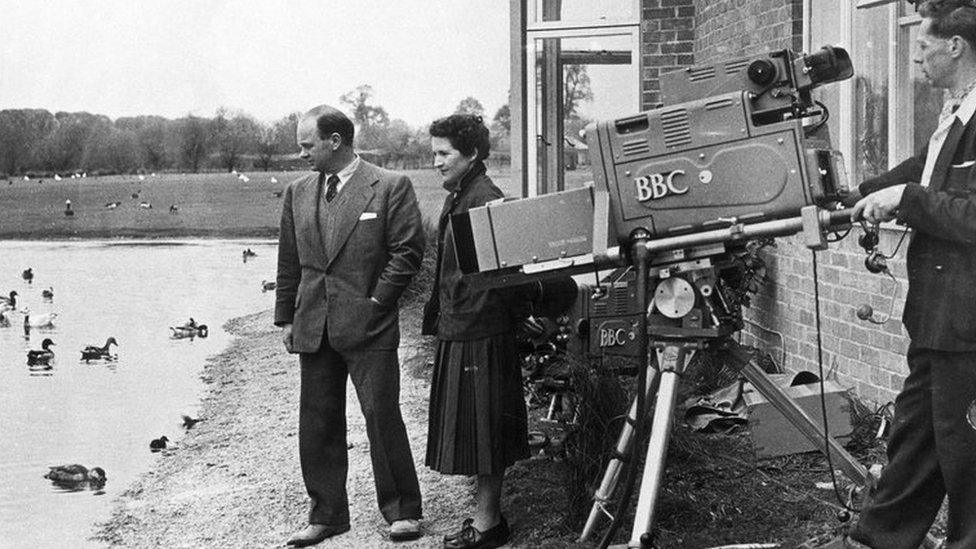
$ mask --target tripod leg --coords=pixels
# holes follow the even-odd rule
[[[640,492],[629,547],[643,547],[642,539],[650,530],[653,523],[654,507],[663,477],[664,467],[677,393],[679,375],[695,353],[695,349],[680,345],[669,344],[663,349],[658,349],[658,363],[661,369],[661,379],[654,408],[654,413],[640,488]]]
[[[825,443],[829,447],[831,459],[850,479],[861,485],[870,485],[873,481],[866,468],[862,465],[833,438],[824,436],[823,426],[816,422],[792,399],[778,386],[767,375],[755,362],[750,355],[740,348],[730,348],[731,354],[741,365],[741,373],[772,405],[823,453],[825,449]]]
[[[635,432],[634,428],[636,419],[636,403],[636,395],[628,411],[626,420],[621,430],[615,449],[615,454],[608,464],[600,485],[593,497],[594,502],[592,506],[588,517],[578,541],[583,542],[588,539],[596,525],[596,521],[602,512],[606,513],[604,506],[610,499],[616,487],[623,462],[623,458],[629,453]],[[646,391],[647,399],[651,396],[656,375],[656,370],[649,368],[646,380]]]

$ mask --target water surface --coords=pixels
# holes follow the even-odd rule
[[[273,307],[274,292],[262,292],[262,280],[274,278],[276,253],[274,242],[234,240],[169,241],[0,242],[0,294],[18,291],[18,308],[28,306],[32,316],[57,312],[54,329],[34,329],[25,337],[22,313],[7,313],[13,324],[0,330],[0,479],[0,547],[101,547],[89,539],[94,523],[108,518],[113,499],[163,455],[149,452],[149,441],[165,434],[177,451],[183,431],[181,414],[196,416],[206,387],[200,376],[206,358],[225,349],[231,338],[221,327],[228,319]],[[63,491],[42,477],[50,465],[73,463],[104,468],[109,479],[101,494],[91,490]],[[110,335],[119,341],[117,361],[84,363],[79,350],[90,344],[102,345]],[[52,338],[56,355],[52,369],[27,368],[27,350],[40,349],[43,338]],[[209,338],[171,340],[169,327],[186,322],[190,316],[209,327]],[[35,276],[30,286],[20,276],[30,266]],[[246,247],[258,254],[244,263],[241,253]],[[53,300],[44,300],[42,290],[53,287]]]

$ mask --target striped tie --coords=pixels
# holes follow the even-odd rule
[[[325,196],[327,202],[331,202],[335,197],[337,193],[337,187],[339,183],[339,179],[337,175],[331,175],[327,181],[328,187]]]

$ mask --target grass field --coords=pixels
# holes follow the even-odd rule
[[[0,181],[0,239],[103,238],[134,237],[277,237],[282,200],[274,194],[305,172],[248,172],[249,182],[242,182],[235,174],[220,173],[198,174],[161,174],[140,179],[135,175],[78,178],[56,181],[52,179],[25,181],[20,177]],[[414,185],[425,218],[437,218],[445,196],[439,174],[432,169],[407,171]],[[517,196],[519,191],[511,182],[509,172],[492,170],[488,173],[500,188],[511,196]],[[66,200],[70,200],[74,216],[64,214]],[[108,209],[106,203],[122,202],[116,209]],[[142,202],[151,203],[152,209],[140,208]],[[169,207],[176,204],[178,212],[170,213]]]

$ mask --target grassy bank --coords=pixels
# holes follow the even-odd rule
[[[224,173],[192,174],[171,173],[140,177],[136,175],[34,180],[26,181],[21,178],[0,180],[0,239],[23,239],[165,237],[277,237],[281,209],[281,192],[289,182],[305,172],[255,172],[246,174],[248,181],[242,181],[237,175]],[[414,170],[405,172],[412,178],[424,217],[435,218],[443,203],[444,193],[439,174],[431,170]],[[506,171],[490,173],[502,189],[517,194]],[[64,215],[66,199],[71,201],[72,216]],[[151,209],[140,207],[141,203],[151,204]],[[115,201],[120,204],[114,208],[106,207]],[[169,210],[174,205],[178,208],[174,213]]]

